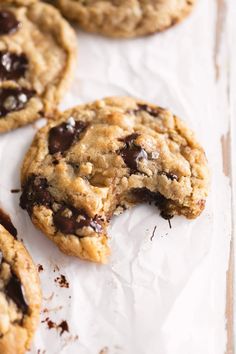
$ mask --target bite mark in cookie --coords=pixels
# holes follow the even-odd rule
[[[208,188],[208,172],[207,163],[203,149],[197,142],[193,134],[182,121],[169,111],[147,103],[126,97],[124,98],[109,98],[72,109],[63,113],[57,122],[51,122],[38,132],[26,157],[22,169],[22,186],[21,207],[27,210],[34,223],[67,254],[99,262],[106,262],[109,251],[107,236],[107,227],[112,216],[141,202],[154,202],[159,209],[162,217],[169,220],[175,215],[183,215],[189,218],[196,218],[203,210]]]

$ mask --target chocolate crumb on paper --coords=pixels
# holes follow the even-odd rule
[[[15,193],[19,193],[22,191],[19,189],[11,189],[10,192],[14,194]]]
[[[38,272],[42,272],[44,270],[43,265],[39,264],[38,263],[37,269],[38,267]]]
[[[155,231],[156,233],[157,226],[155,226],[153,230],[152,235],[150,239],[152,241],[155,235]]]
[[[60,273],[60,277],[59,275],[58,277],[54,279],[55,283],[56,283],[62,288],[69,288],[69,283],[66,278],[65,275],[61,274]]]
[[[172,227],[170,219],[168,219],[169,226],[170,230]]]
[[[48,327],[48,329],[55,329],[59,331],[60,333],[60,335],[61,337],[64,332],[69,332],[69,327],[67,321],[63,320],[58,324],[57,324],[48,317],[44,320],[40,322],[45,323],[46,323]]]
[[[62,310],[63,306],[59,305],[61,306],[59,306],[52,308],[44,308],[42,312],[43,313],[56,312]]]

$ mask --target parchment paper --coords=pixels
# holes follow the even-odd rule
[[[205,211],[197,220],[189,221],[182,217],[176,217],[171,221],[172,229],[160,216],[156,207],[142,205],[113,218],[109,233],[111,237],[112,256],[108,265],[103,266],[81,261],[64,255],[40,232],[35,229],[26,213],[19,206],[19,194],[11,194],[11,189],[20,187],[19,173],[22,160],[38,127],[42,125],[43,121],[0,136],[0,204],[10,214],[18,232],[36,263],[42,265],[44,269],[40,273],[44,298],[40,325],[30,353],[68,354],[224,354],[226,343],[225,320],[226,278],[231,228],[229,179],[223,173],[220,137],[228,130],[225,115],[226,100],[216,82],[213,62],[215,21],[216,17],[215,1],[199,0],[193,14],[181,24],[161,34],[134,40],[112,40],[78,31],[78,64],[73,84],[62,105],[61,109],[106,96],[119,95],[129,95],[142,98],[170,109],[185,120],[195,131],[207,154],[212,176],[211,190]],[[48,328],[49,320],[58,325],[66,319],[70,330],[60,334],[60,328]],[[61,273],[69,283],[69,288],[60,286]],[[156,226],[155,235],[151,237]]]

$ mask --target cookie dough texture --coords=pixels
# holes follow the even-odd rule
[[[67,22],[63,18],[57,9],[48,4],[36,1],[26,0],[22,0],[12,1],[0,2],[0,107],[0,133],[13,129],[31,122],[43,116],[49,117],[53,115],[59,102],[66,90],[72,78],[75,65],[76,49],[76,39],[74,31]]]
[[[30,256],[21,242],[15,240],[13,236],[9,234],[4,227],[0,225],[0,353],[5,354],[23,354],[28,350],[33,336],[39,321],[39,317],[41,301],[41,294],[38,274],[35,266]]]
[[[177,214],[192,218],[197,217],[204,209],[208,186],[208,169],[204,151],[196,140],[194,135],[183,122],[168,110],[128,97],[113,97],[76,107],[63,113],[57,122],[50,122],[37,133],[23,163],[22,172],[22,187],[21,206],[28,211],[34,224],[44,232],[65,253],[98,262],[106,262],[109,251],[107,240],[107,227],[112,216],[141,202],[154,201],[159,208],[163,217],[169,219]]]
[[[164,30],[179,22],[190,13],[196,0],[109,0],[55,0],[56,3],[66,17],[71,20],[77,21],[81,27],[87,31],[100,33],[112,37],[122,37],[126,38],[131,37],[142,36]]]

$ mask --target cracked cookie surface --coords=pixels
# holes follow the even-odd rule
[[[67,18],[78,22],[81,27],[87,31],[100,33],[112,37],[124,37],[124,38],[140,36],[154,33],[170,27],[179,22],[190,13],[196,0],[55,0],[55,2],[62,12]]]
[[[30,256],[21,242],[17,240],[0,224],[0,352],[6,354],[23,354],[28,350],[33,336],[39,321],[39,317],[41,301],[41,294],[38,273],[34,264]]]
[[[76,107],[61,114],[57,122],[50,122],[37,133],[23,163],[22,172],[22,184],[21,207],[27,210],[33,222],[67,254],[99,262],[106,262],[109,249],[106,230],[112,216],[140,202],[153,201],[159,208],[163,217],[169,219],[177,214],[192,218],[197,217],[204,208],[209,183],[208,170],[204,151],[196,140],[194,135],[183,122],[168,110],[128,97],[113,97]]]
[[[0,133],[13,129],[31,122],[43,116],[51,116],[54,112],[71,79],[75,63],[76,45],[76,38],[73,30],[56,9],[50,5],[35,1],[29,0],[9,0],[0,4]]]

